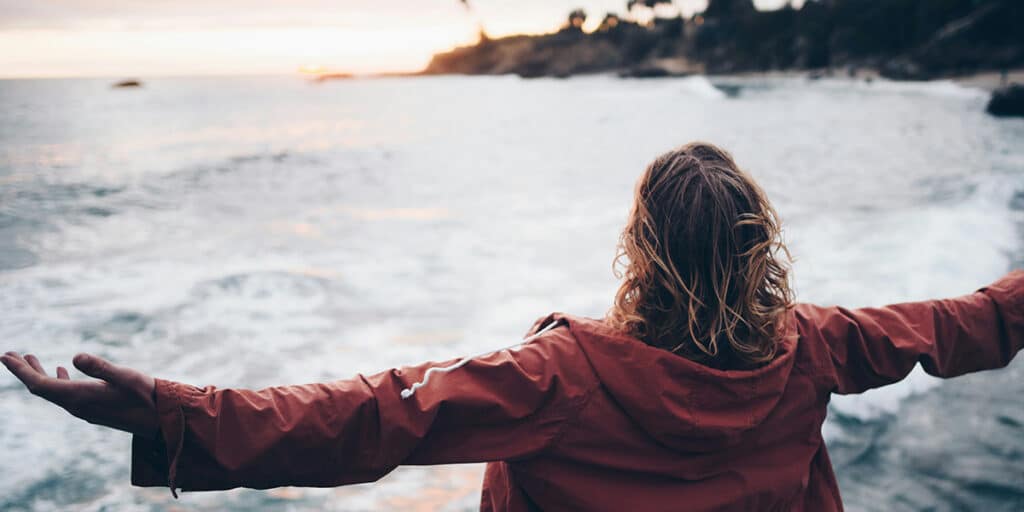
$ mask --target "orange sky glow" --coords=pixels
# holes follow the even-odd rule
[[[434,53],[474,42],[481,24],[490,36],[547,32],[557,29],[571,9],[582,6],[590,15],[588,25],[595,25],[606,12],[624,13],[626,1],[484,0],[470,1],[471,10],[456,0],[398,0],[390,2],[306,0],[287,2],[225,0],[201,2],[196,0],[135,2],[131,0],[66,0],[58,2],[36,3],[19,0],[0,0],[0,77],[100,76],[105,77],[228,74],[280,74],[300,71],[366,73],[413,71],[423,68]],[[707,0],[676,0],[675,7],[687,15],[704,8]],[[757,0],[760,8],[774,8],[786,0]]]

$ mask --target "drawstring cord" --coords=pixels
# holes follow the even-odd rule
[[[168,475],[168,484],[174,498],[177,499],[178,495],[176,491],[176,477],[178,461],[181,454],[184,442],[184,436],[186,425],[183,408],[179,403],[178,408],[178,416],[180,420],[179,438],[176,444],[176,449],[169,466]]]
[[[534,334],[512,345],[478,354],[473,356],[462,358],[455,364],[445,367],[433,367],[429,369],[424,373],[422,381],[414,383],[410,388],[403,389],[400,393],[402,400],[407,399],[413,396],[417,390],[425,386],[429,383],[431,376],[435,373],[447,373],[455,370],[467,364],[474,359],[522,345],[529,342],[557,326],[562,322],[559,320],[555,320]]]

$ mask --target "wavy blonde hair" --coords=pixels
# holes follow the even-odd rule
[[[794,303],[788,279],[791,256],[782,239],[779,217],[754,179],[738,168],[729,153],[708,143],[694,142],[661,155],[648,166],[638,182],[631,214],[621,235],[613,267],[616,277],[623,280],[607,318],[610,324],[650,344],[718,369],[745,369],[759,366],[773,359],[777,352],[783,312]]]

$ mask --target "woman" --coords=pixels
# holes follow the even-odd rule
[[[35,357],[6,353],[1,361],[34,393],[86,420],[133,433],[132,484],[209,491],[236,487],[333,486],[377,480],[399,466],[487,461],[481,510],[838,510],[843,508],[821,431],[831,393],[856,393],[902,380],[919,361],[929,374],[944,377],[1005,366],[1024,345],[1024,272],[1014,272],[975,293],[956,298],[852,310],[793,303],[788,280],[788,254],[781,240],[777,217],[761,189],[723,151],[709,144],[693,143],[656,158],[640,178],[632,211],[619,246],[623,281],[607,318],[596,320],[554,313],[537,321],[524,345],[454,362],[430,363],[342,381],[259,390],[200,388],[150,377],[85,354],[75,357],[74,365],[97,380],[72,382],[62,367],[50,378]]]

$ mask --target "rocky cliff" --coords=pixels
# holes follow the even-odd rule
[[[518,74],[525,77],[556,76],[611,71],[634,76],[661,76],[695,72],[724,73],[782,70],[875,68],[888,77],[903,79],[927,79],[1024,65],[1024,0],[808,0],[801,10],[788,7],[774,11],[757,11],[750,0],[712,0],[704,13],[688,18],[657,18],[646,24],[609,14],[593,33],[582,32],[581,11],[574,11],[563,29],[551,34],[490,39],[485,36],[476,44],[435,55],[423,74]]]

